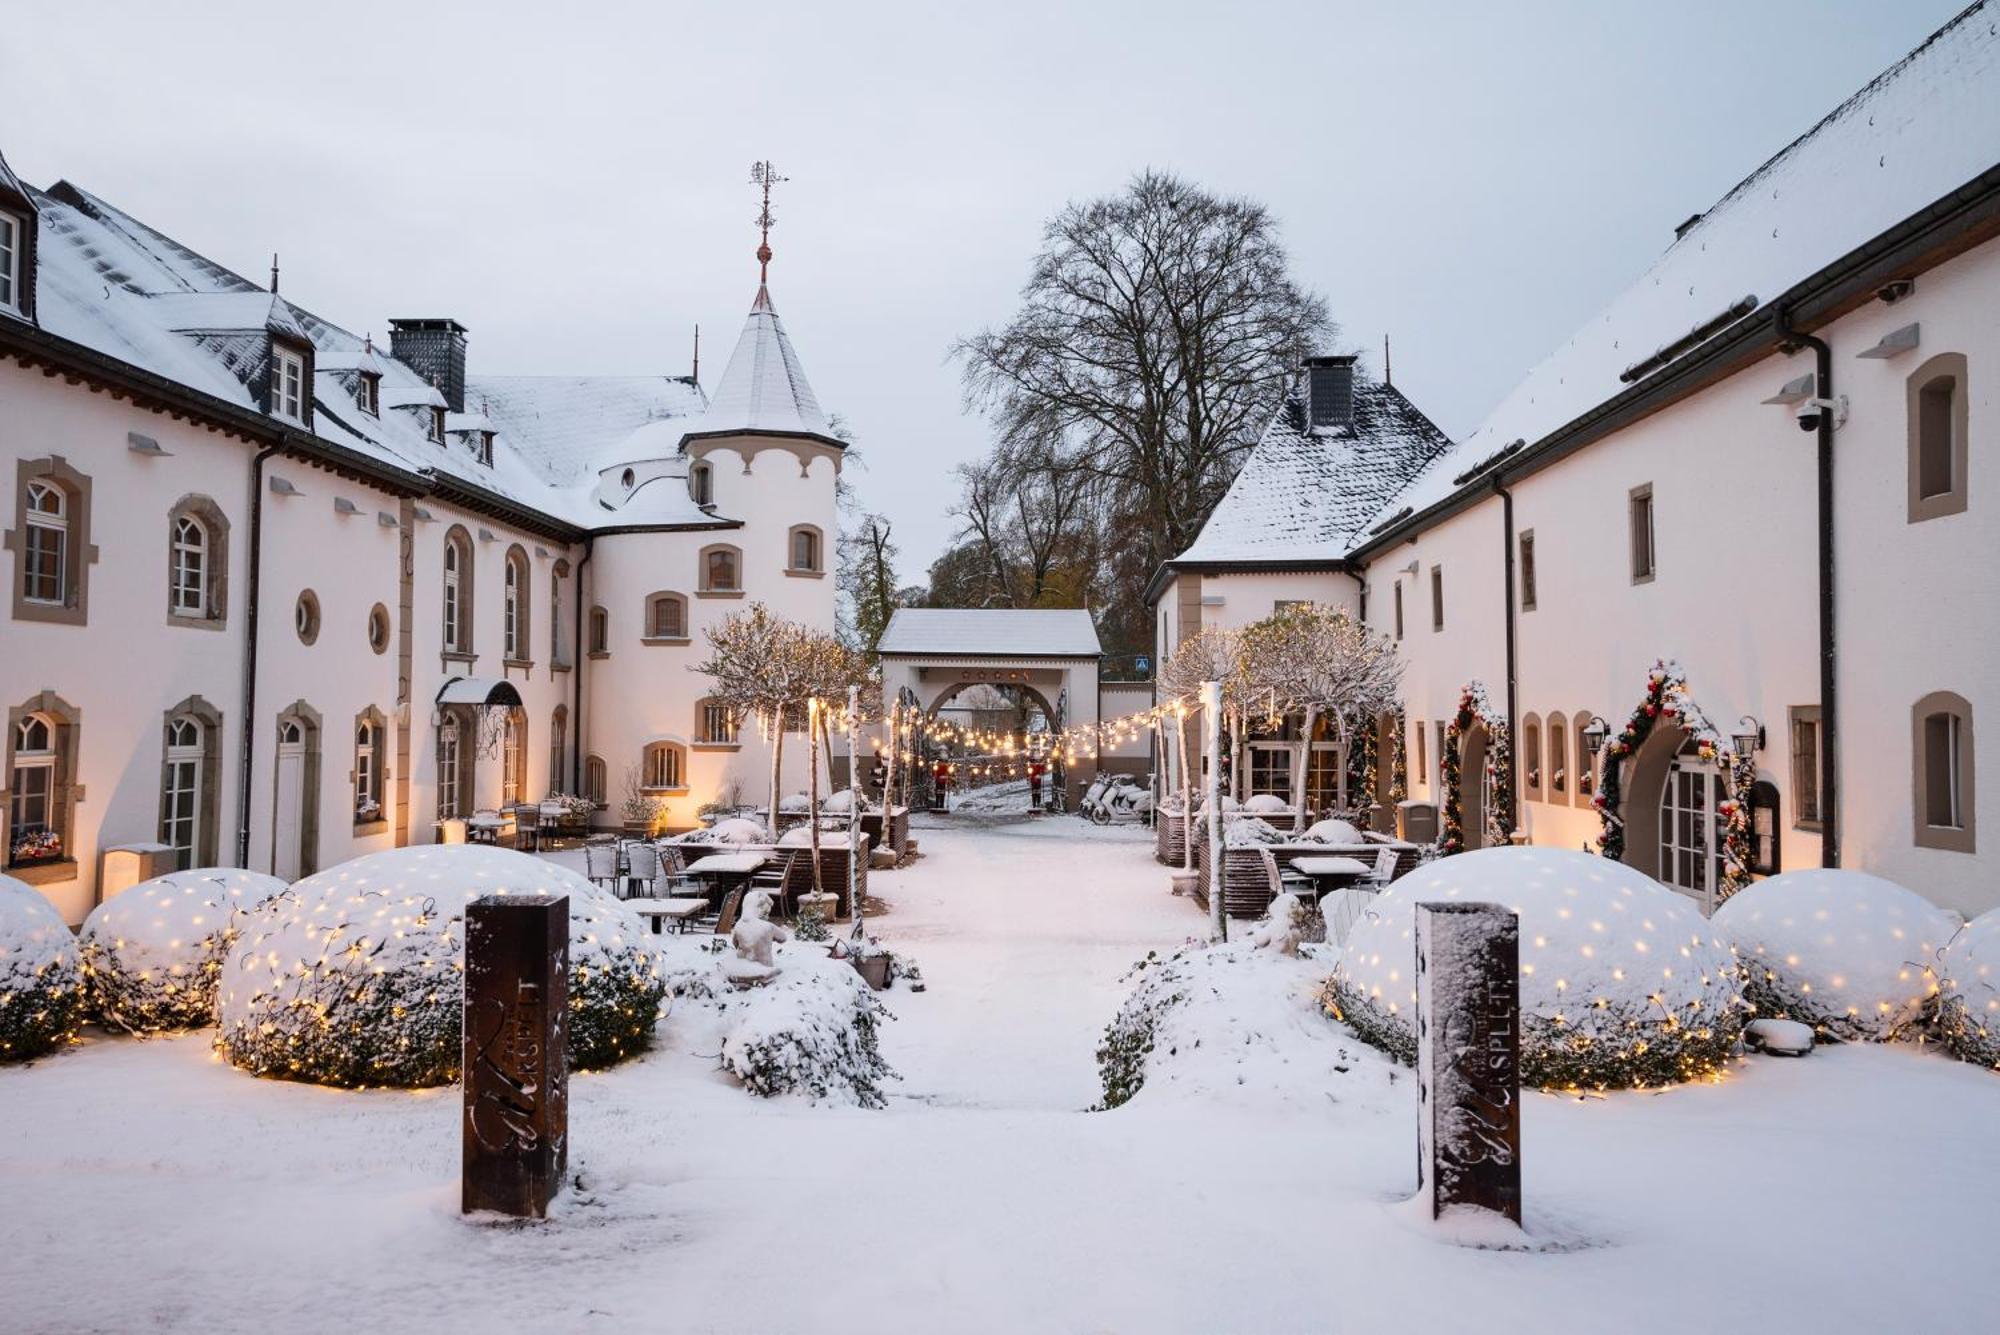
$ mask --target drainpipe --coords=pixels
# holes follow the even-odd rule
[[[584,716],[584,690],[585,664],[590,660],[585,648],[587,610],[584,574],[591,561],[594,549],[594,535],[585,534],[584,551],[576,567],[573,650],[572,713],[574,731],[569,792],[581,795],[585,745]]]
[[[255,704],[257,675],[261,561],[261,511],[265,462],[272,456],[283,452],[283,444],[264,447],[253,457],[249,505],[249,545],[247,565],[245,620],[245,651],[243,675],[239,775],[239,825],[235,865],[247,869],[249,862],[255,735]]]
[[[1839,742],[1835,605],[1834,412],[1821,411],[1817,425],[1817,462],[1819,669],[1821,720],[1821,864],[1828,869],[1840,867],[1839,816]],[[1835,400],[1831,348],[1825,340],[1793,329],[1788,311],[1782,308],[1775,313],[1774,328],[1788,351],[1810,346],[1816,356],[1815,397],[1830,401]]]
[[[1513,498],[1496,471],[1492,479],[1492,491],[1502,502],[1503,524],[1503,540],[1506,713],[1509,746],[1511,751],[1509,804],[1510,832],[1519,828],[1520,801],[1519,796],[1521,780],[1518,745],[1518,699],[1516,559]]]

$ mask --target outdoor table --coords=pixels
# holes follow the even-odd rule
[[[770,854],[763,852],[712,853],[699,859],[685,868],[685,874],[694,878],[715,880],[720,891],[733,879],[747,885],[750,878],[770,860]]]
[[[1352,857],[1333,855],[1315,855],[1293,858],[1290,864],[1293,869],[1313,879],[1318,897],[1322,898],[1329,892],[1368,874],[1371,870],[1368,865]]]
[[[505,824],[505,818],[497,814],[480,814],[467,818],[468,839],[475,842],[494,843]]]
[[[687,923],[708,909],[708,901],[704,898],[636,898],[625,901],[628,908],[652,921],[654,934],[662,934],[665,922],[674,921],[677,931],[685,930]]]

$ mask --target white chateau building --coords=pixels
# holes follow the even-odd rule
[[[0,465],[7,600],[0,622],[0,702],[6,712],[0,787],[0,870],[39,886],[72,923],[134,876],[122,862],[239,865],[294,877],[373,850],[439,839],[440,821],[560,792],[589,794],[614,824],[629,783],[664,803],[669,826],[692,827],[699,804],[768,783],[765,743],[704,700],[703,628],[757,600],[782,616],[832,630],[836,595],[827,571],[844,446],[831,432],[763,285],[712,399],[684,377],[481,377],[467,370],[467,330],[451,319],[392,319],[386,348],[330,322],[212,261],[67,181],[38,191],[0,164]]]
[[[2000,776],[1989,762],[2000,714],[2000,52],[1992,6],[1973,6],[1673,233],[1671,245],[1638,281],[1531,372],[1465,440],[1447,444],[1392,388],[1357,380],[1352,359],[1317,359],[1198,539],[1151,584],[1161,656],[1204,625],[1245,626],[1293,599],[1342,607],[1395,639],[1407,664],[1403,715],[1382,720],[1375,799],[1458,805],[1465,847],[1508,836],[1570,848],[1594,844],[1609,826],[1592,801],[1605,788],[1627,861],[1711,904],[1729,871],[1733,803],[1749,808],[1737,842],[1754,874],[1832,864],[1879,872],[1968,915],[2000,905]],[[1290,770],[1275,759],[1300,743],[1280,735],[1238,757],[1239,785],[1289,795]],[[1686,675],[1675,713],[1660,714],[1649,674],[1664,659]],[[1460,738],[1450,728],[1475,683],[1486,697]],[[1337,762],[1329,755],[1313,799],[1331,801]],[[1447,792],[1447,750],[1467,777]],[[1620,738],[1636,719],[1644,738],[1621,753]]]

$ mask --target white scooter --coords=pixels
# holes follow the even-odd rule
[[[1079,805],[1079,814],[1101,826],[1117,823],[1150,823],[1153,815],[1153,798],[1151,792],[1127,774],[1100,774],[1089,785]]]

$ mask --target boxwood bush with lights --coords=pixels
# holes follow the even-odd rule
[[[1810,1024],[1821,1037],[1854,1041],[1886,1041],[1914,1032],[1926,1023],[1937,992],[1937,952],[1960,926],[1958,917],[1894,882],[1854,870],[1812,869],[1775,876],[1742,889],[1715,912],[1711,926],[1733,945],[1747,971],[1745,994],[1760,1016],[1783,1017]]]
[[[1543,846],[1486,849],[1439,860],[1393,883],[1354,927],[1323,997],[1329,1013],[1349,1024],[1362,1038],[1407,1063],[1415,1062],[1414,916],[1416,903],[1449,900],[1501,903],[1520,915],[1521,1078],[1528,1084],[1561,1088],[1646,1087],[1709,1077],[1728,1060],[1747,1016],[1738,969],[1728,948],[1688,901],[1631,867],[1579,852]]]
[[[458,1079],[461,1057],[465,907],[471,899],[487,894],[567,894],[569,898],[568,1049],[573,1070],[610,1065],[647,1047],[664,993],[660,961],[641,922],[619,902],[574,871],[509,850],[477,845],[433,845],[374,853],[309,877],[247,922],[224,963],[218,995],[218,1049],[231,1063],[257,1074],[341,1086],[433,1086]]]
[[[43,1054],[70,1040],[83,1014],[82,973],[74,936],[47,899],[34,888],[14,878],[0,875],[0,1061],[26,1060]]]
[[[1962,1059],[2000,1070],[2000,910],[1992,910],[1968,923],[1939,954],[1940,991],[1937,1009],[1937,1025],[1948,1048]]]
[[[79,942],[90,1009],[101,1024],[143,1034],[214,1024],[216,977],[239,931],[242,915],[286,889],[286,882],[273,876],[231,868],[203,868],[170,873],[138,884],[99,905],[86,920]]]

